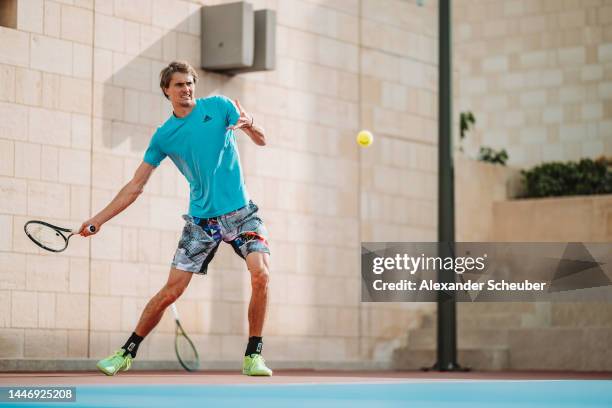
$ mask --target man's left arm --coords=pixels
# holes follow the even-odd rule
[[[233,130],[240,129],[249,136],[254,143],[260,146],[264,146],[266,144],[266,140],[263,128],[254,123],[252,115],[248,114],[241,105],[237,99],[234,102],[238,110],[239,116],[237,122],[233,125],[226,128]]]
[[[266,145],[266,141],[264,132],[263,128],[260,127],[254,124],[246,126],[240,129],[249,136],[253,142],[259,146],[263,146]]]

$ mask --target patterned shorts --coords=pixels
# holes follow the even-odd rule
[[[224,241],[230,244],[238,255],[244,258],[250,253],[255,252],[270,253],[267,240],[267,232],[262,220],[257,215],[258,207],[250,200],[248,205],[230,213],[213,218],[203,219],[186,215],[182,215],[186,222],[171,266],[180,270],[201,274],[206,274],[208,265],[213,258],[221,242]]]

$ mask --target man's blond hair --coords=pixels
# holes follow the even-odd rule
[[[173,61],[160,72],[160,87],[165,97],[169,99],[167,94],[165,93],[165,89],[169,87],[171,80],[173,74],[177,72],[192,75],[194,84],[197,83],[198,77],[196,70],[186,61]]]

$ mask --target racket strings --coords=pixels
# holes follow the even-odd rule
[[[199,368],[199,356],[193,344],[187,336],[183,333],[179,331],[177,334],[175,343],[177,356],[182,365],[188,370],[195,370]]]
[[[51,249],[55,250],[59,250],[63,249],[66,245],[66,240],[64,236],[54,229],[48,226],[35,223],[27,225],[26,229],[29,235],[34,239],[44,246]]]

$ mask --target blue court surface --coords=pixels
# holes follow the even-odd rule
[[[590,380],[516,381],[512,380],[492,381],[434,381],[381,383],[254,385],[123,385],[77,386],[77,402],[37,404],[32,403],[0,404],[1,407],[8,406],[22,407],[31,406],[70,407],[98,407],[102,408],[117,407],[144,407],[148,408],[163,407],[263,407],[267,408],[286,407],[348,407],[352,408],[365,407],[490,408],[519,407],[523,408],[612,407],[612,381]]]

